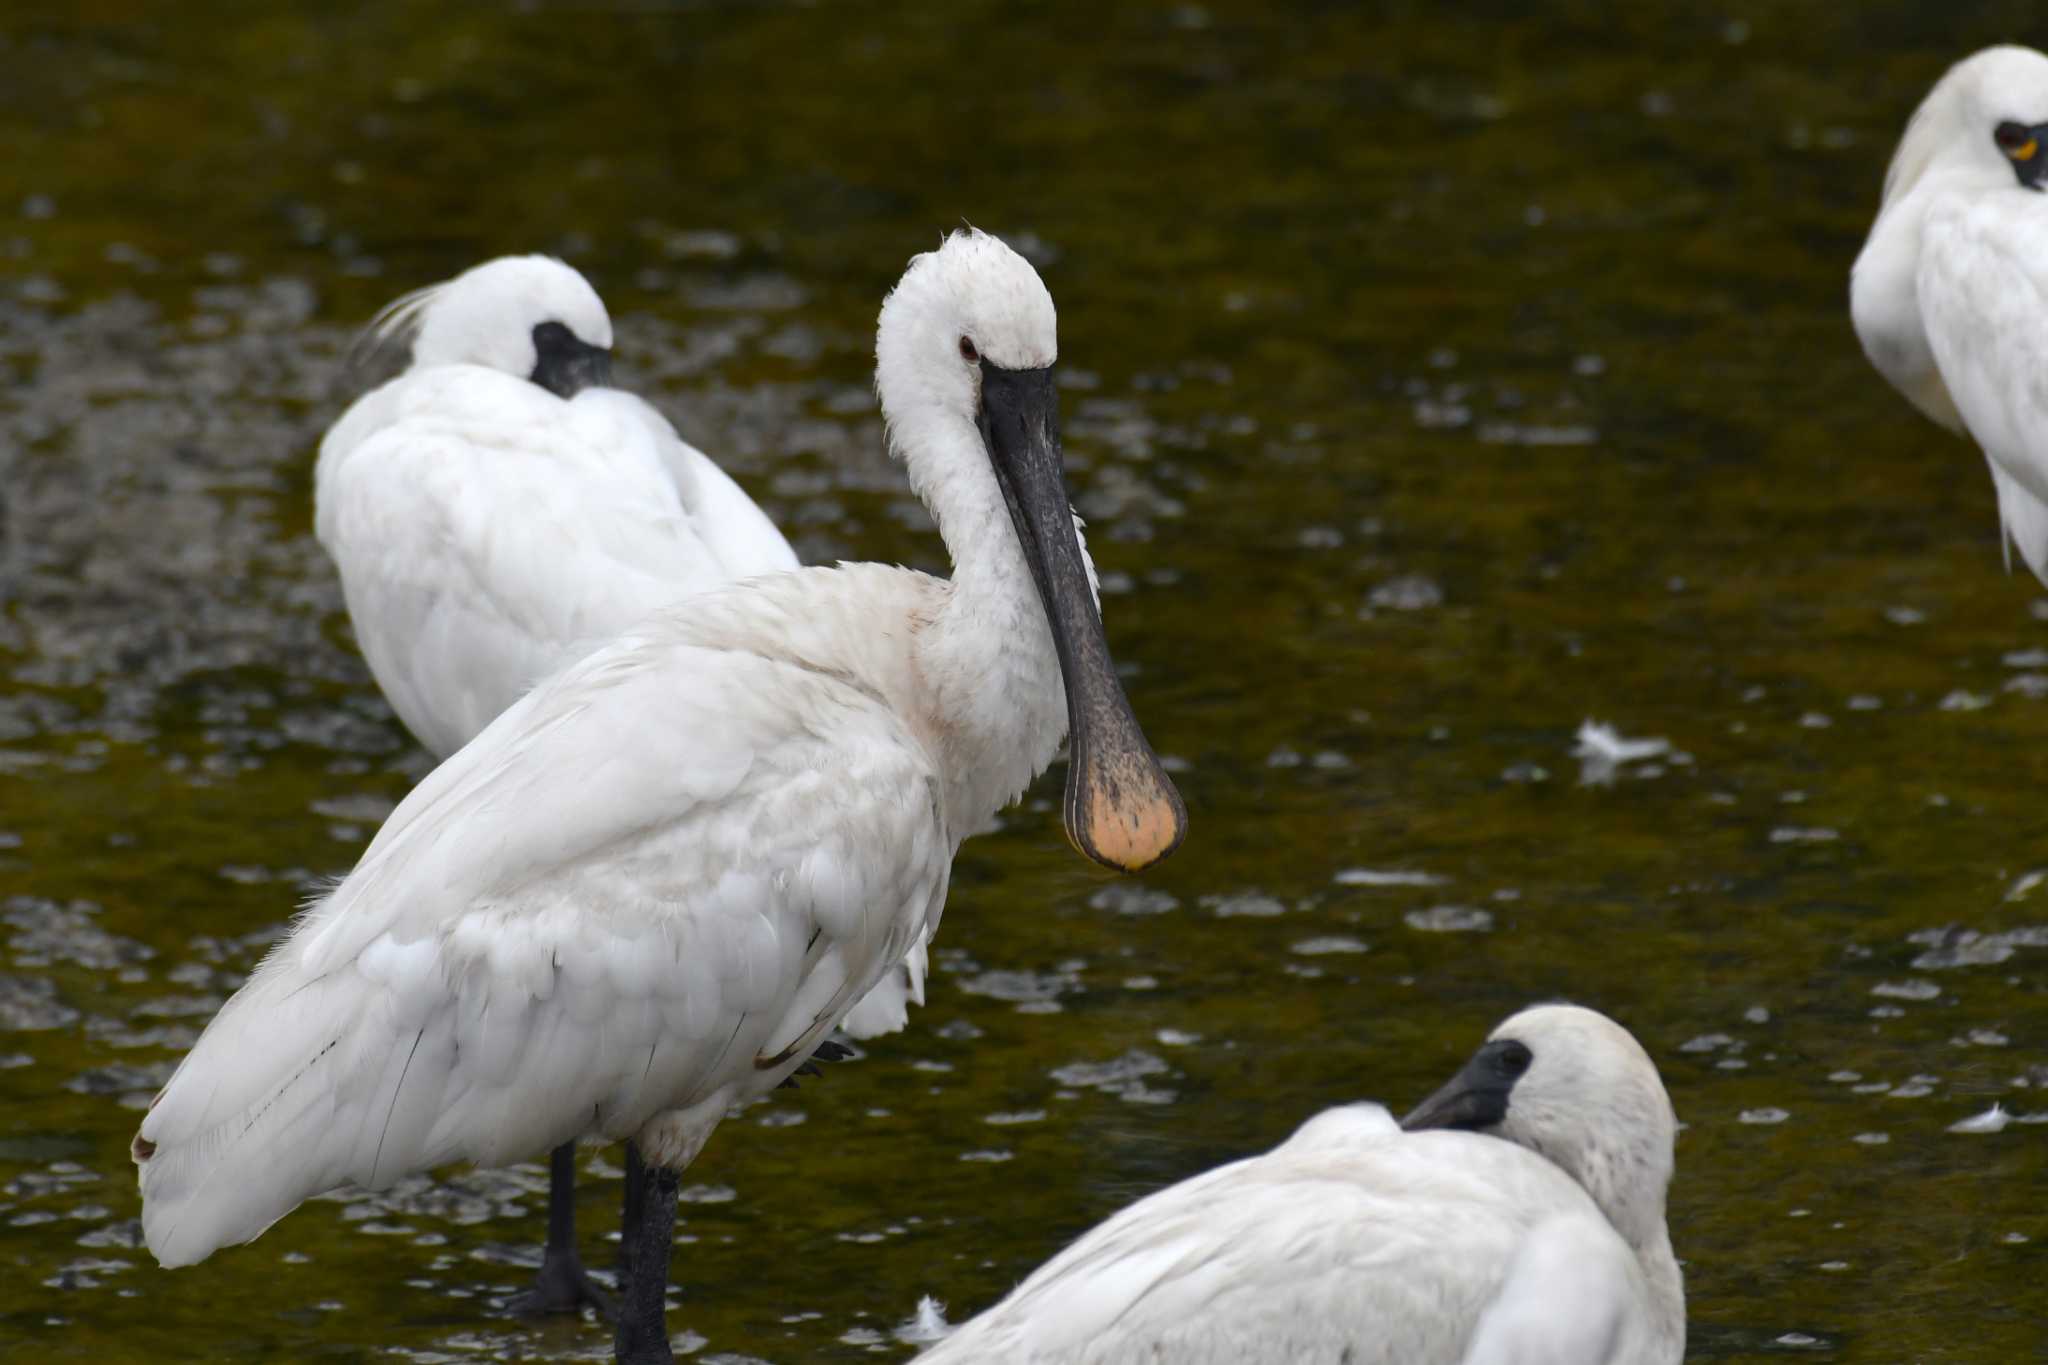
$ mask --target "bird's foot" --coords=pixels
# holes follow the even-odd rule
[[[821,1061],[828,1062],[838,1062],[862,1055],[852,1046],[828,1039],[820,1042],[810,1057],[797,1068],[794,1073],[779,1084],[778,1089],[798,1089],[797,1076],[821,1077],[824,1073],[817,1063]]]
[[[615,1310],[610,1296],[584,1268],[574,1252],[564,1256],[550,1254],[545,1258],[533,1284],[510,1300],[507,1307],[515,1314],[528,1317],[558,1314],[577,1314],[588,1305],[605,1321],[615,1321]]]

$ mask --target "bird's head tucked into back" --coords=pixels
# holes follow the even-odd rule
[[[1663,1232],[1666,1191],[1673,1172],[1677,1118],[1654,1064],[1629,1031],[1593,1009],[1551,1003],[1526,1009],[1500,1024],[1458,1074],[1401,1121],[1404,1129],[1457,1128],[1498,1136],[1537,1152],[1574,1177],[1630,1242],[1641,1247]]]
[[[479,365],[529,380],[565,399],[584,388],[609,384],[613,327],[602,301],[580,273],[555,258],[535,255],[497,258],[395,301],[379,314],[368,329],[376,344],[409,336],[414,367],[460,364]]]
[[[1998,46],[1981,51],[1954,65],[1927,95],[1912,118],[1887,175],[1883,203],[1891,205],[1932,174],[1985,189],[2017,184],[2031,190],[2042,190],[2048,162],[2048,55],[2020,46]]]

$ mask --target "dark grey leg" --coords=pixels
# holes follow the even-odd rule
[[[548,1229],[542,1264],[533,1285],[510,1301],[511,1310],[522,1315],[577,1313],[586,1303],[607,1319],[613,1314],[609,1298],[587,1274],[576,1251],[574,1229],[575,1144],[572,1140],[551,1152]]]
[[[636,1144],[629,1140],[625,1145],[625,1172],[622,1197],[621,1232],[617,1263],[617,1282],[622,1293],[631,1278],[633,1243],[632,1230],[639,1225],[644,1198],[646,1167]]]
[[[665,1303],[679,1184],[679,1173],[662,1167],[644,1167],[640,1196],[621,1237],[629,1269],[621,1288],[621,1301],[616,1321],[615,1350],[617,1365],[671,1365],[674,1360],[665,1323]],[[638,1154],[629,1148],[629,1177]]]

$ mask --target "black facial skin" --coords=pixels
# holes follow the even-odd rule
[[[981,396],[977,422],[1051,627],[1060,662],[1069,709],[1071,755],[1066,792],[1067,829],[1083,854],[1116,868],[1116,850],[1099,847],[1087,810],[1146,808],[1145,801],[1164,801],[1175,846],[1186,821],[1185,808],[1146,740],[1117,679],[1090,589],[1064,482],[1057,396],[1052,369],[1008,370],[980,358]]]
[[[561,322],[549,321],[536,325],[532,332],[537,358],[535,366],[529,377],[533,383],[566,400],[586,388],[609,386],[611,381],[611,353],[606,349],[585,343]]]
[[[1511,1091],[1533,1060],[1529,1047],[1514,1039],[1497,1039],[1482,1046],[1455,1077],[1402,1120],[1401,1127],[1408,1132],[1434,1128],[1479,1131],[1501,1123],[1507,1116]]]
[[[1992,133],[1995,143],[2011,164],[2020,186],[2042,193],[2044,173],[2048,173],[2048,124],[2028,125],[2007,121],[1999,123]]]

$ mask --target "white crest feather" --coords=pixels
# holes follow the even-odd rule
[[[347,363],[352,370],[364,367],[393,344],[401,343],[409,350],[418,331],[424,314],[449,282],[443,281],[410,291],[384,306],[357,335],[349,350]]]

